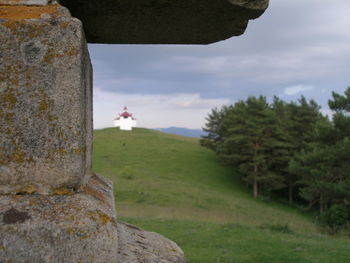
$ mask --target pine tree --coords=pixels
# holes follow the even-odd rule
[[[335,112],[333,116],[333,121],[335,129],[334,137],[339,140],[340,140],[346,137],[350,137],[350,87],[348,87],[344,93],[344,96],[334,92],[332,93],[333,99],[328,101],[329,106],[331,110]]]
[[[350,88],[348,88],[343,96],[333,92],[333,100],[329,100],[329,106],[334,112],[332,123],[324,118],[318,122],[313,142],[309,143],[307,148],[297,156],[291,163],[290,167],[291,171],[302,176],[300,181],[303,185],[300,190],[300,195],[310,202],[310,207],[315,204],[318,204],[322,220],[330,227],[339,227],[342,221],[345,225],[344,216],[344,210],[347,214],[347,220],[350,221],[350,160]],[[340,211],[342,211],[339,216],[335,215]]]
[[[281,100],[277,97],[274,97],[272,107],[275,112],[277,118],[280,126],[283,132],[283,135],[287,152],[284,155],[284,160],[281,164],[279,171],[285,178],[288,189],[288,196],[289,204],[292,205],[294,193],[295,193],[294,188],[298,185],[299,177],[297,173],[292,173],[288,167],[290,160],[294,158],[298,154],[307,147],[308,143],[312,142],[316,125],[321,117],[319,110],[319,106],[313,101],[308,102],[303,96],[296,102],[287,103]]]
[[[277,119],[279,123],[280,128],[283,133],[284,143],[285,147],[285,151],[283,155],[281,155],[283,158],[280,163],[280,164],[277,168],[279,173],[285,178],[285,182],[288,189],[288,194],[289,204],[292,205],[293,201],[293,189],[295,186],[296,179],[293,174],[290,173],[288,168],[290,160],[293,158],[295,149],[293,147],[293,136],[292,132],[293,126],[291,110],[291,105],[283,101],[275,96],[273,101],[272,108],[274,110]]]
[[[301,178],[300,182],[304,185],[301,189],[300,196],[309,201],[310,205],[318,204],[319,206],[320,213],[322,213],[334,204],[345,201],[350,203],[350,164],[349,160],[350,154],[350,140],[347,138],[334,145],[315,145],[311,151],[305,152],[299,156],[299,159],[295,160],[291,163],[291,169],[300,174]]]
[[[216,108],[212,109],[211,113],[208,114],[208,117],[206,117],[206,123],[204,128],[202,129],[208,134],[206,135],[201,136],[200,143],[201,145],[210,149],[214,151],[216,151],[219,144],[222,143],[225,132],[225,131],[222,126],[222,123],[227,113],[231,108],[231,106],[223,106],[220,110]]]
[[[272,169],[280,160],[284,148],[283,141],[279,140],[282,135],[274,112],[266,101],[265,97],[260,96],[259,98],[254,97],[250,97],[245,101],[240,101],[236,103],[228,113],[222,124],[227,133],[217,152],[230,163],[238,167],[245,181],[253,186],[253,195],[256,199],[264,189],[267,191],[284,187],[283,177]]]

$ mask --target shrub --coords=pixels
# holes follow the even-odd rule
[[[264,224],[259,227],[262,229],[266,229],[275,232],[277,232],[289,234],[293,233],[293,232],[289,226],[288,224]]]
[[[336,233],[340,230],[346,228],[348,220],[349,220],[349,210],[345,205],[341,204],[336,204],[338,205],[334,205],[329,209],[320,215],[319,220],[319,222],[324,229],[328,232],[332,234]]]

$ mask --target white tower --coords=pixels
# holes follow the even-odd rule
[[[136,127],[136,120],[137,119],[133,118],[132,114],[129,113],[127,107],[124,107],[123,111],[119,116],[115,118],[115,125],[116,127],[120,127],[120,130],[126,130],[131,131],[133,127]]]

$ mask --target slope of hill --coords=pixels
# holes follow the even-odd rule
[[[208,263],[221,262],[347,262],[350,257],[350,241],[332,238],[320,234],[310,218],[293,209],[275,202],[257,201],[252,198],[250,192],[239,179],[234,169],[222,165],[213,153],[199,146],[197,139],[167,134],[152,130],[138,128],[129,133],[112,128],[95,131],[93,168],[97,172],[113,180],[115,184],[115,192],[118,216],[123,220],[136,224],[150,231],[158,232],[177,242],[184,250],[189,262]]]
[[[185,136],[189,137],[200,138],[201,135],[205,135],[206,134],[203,130],[199,129],[192,129],[176,127],[170,127],[166,128],[159,128],[154,130],[158,130],[162,132],[171,134]]]

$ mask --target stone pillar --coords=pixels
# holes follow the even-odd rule
[[[41,0],[0,0],[0,262],[58,262],[76,263],[117,262],[118,242],[116,215],[112,184],[107,179],[91,174],[92,110],[92,71],[87,47],[81,22],[71,16],[67,8]]]
[[[17,6],[1,5],[4,2],[17,4],[26,1],[0,0],[0,189],[0,194],[24,194],[28,193],[55,194],[74,192],[89,179],[91,172],[92,114],[92,94],[91,65],[81,22],[77,19],[71,17],[68,10],[58,5],[36,6]],[[45,0],[30,0],[28,3],[45,4]]]

